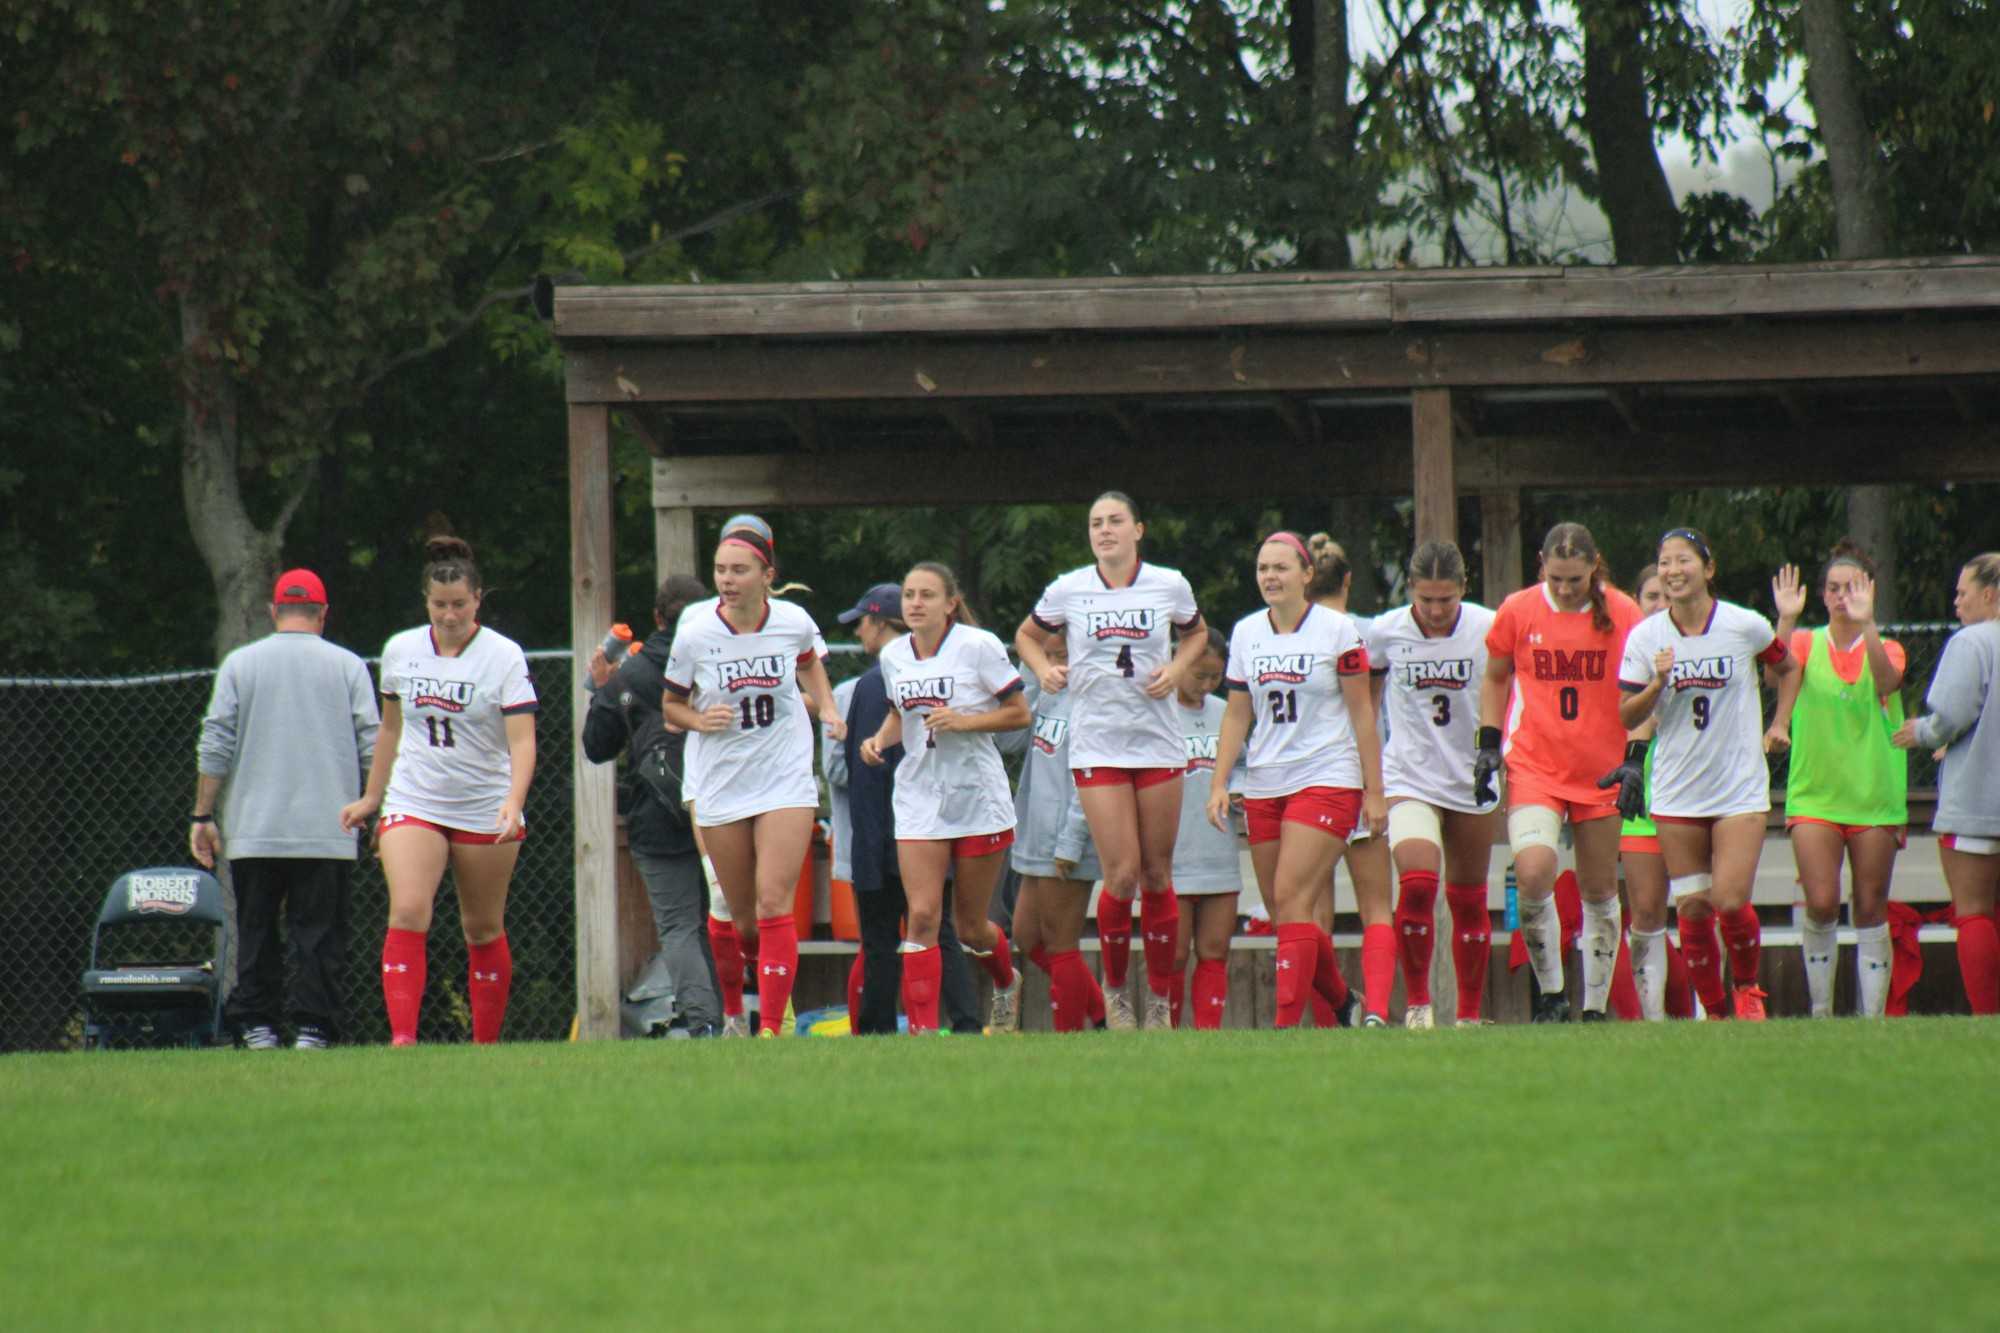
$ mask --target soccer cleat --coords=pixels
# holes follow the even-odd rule
[[[297,1030],[294,1046],[296,1050],[316,1050],[327,1049],[332,1043],[331,1038],[324,1028],[313,1025],[302,1025]]]
[[[242,1048],[249,1050],[270,1050],[280,1048],[281,1042],[278,1034],[271,1026],[259,1024],[243,1029],[240,1038]]]
[[[747,1017],[743,1014],[725,1016],[720,1035],[724,1038],[747,1038],[751,1035]]]
[[[1105,992],[1106,1015],[1105,1022],[1106,1028],[1113,1031],[1131,1031],[1137,1028],[1137,1019],[1129,999],[1123,990],[1112,989]]]
[[[1748,1022],[1764,1022],[1768,1018],[1764,1002],[1768,993],[1754,984],[1738,985],[1734,991],[1734,1015],[1737,1020]]]
[[[1019,1002],[1022,986],[1022,974],[1017,968],[1012,983],[1006,987],[994,987],[988,1027],[988,1032],[1013,1033],[1019,1030]]]
[[[1566,994],[1558,993],[1536,995],[1533,1000],[1531,1022],[1536,1024],[1569,1022],[1570,1007]]]
[[[1585,1023],[1598,1023],[1610,1021],[1606,1011],[1599,1009],[1587,1009],[1580,1010],[1578,1021]]]
[[[1455,1020],[1454,1026],[1461,1029],[1474,1028],[1480,1028],[1493,1025],[1491,1020],[1487,1020],[1483,1018],[1474,1018],[1460,1017]]]
[[[1335,1011],[1337,1027],[1352,1028],[1362,1025],[1362,1017],[1366,1009],[1366,997],[1359,988],[1350,988],[1347,1001]]]
[[[1171,1005],[1167,996],[1150,993],[1144,1009],[1143,1024],[1147,1030],[1171,1030]]]
[[[1409,1030],[1432,1030],[1436,1026],[1431,1004],[1414,1004],[1407,1007],[1404,1026]]]
[[[1386,1019],[1373,1013],[1367,1013],[1363,1020],[1361,1026],[1368,1029],[1385,1028],[1389,1026]]]

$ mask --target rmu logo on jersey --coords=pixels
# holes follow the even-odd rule
[[[1045,717],[1036,720],[1033,730],[1032,743],[1039,752],[1045,755],[1052,755],[1066,743],[1068,724],[1067,718]]]
[[[954,679],[948,676],[928,679],[899,679],[895,686],[896,703],[900,709],[908,710],[925,707],[938,708],[949,707],[953,693]]]
[[[772,654],[745,659],[733,659],[720,662],[717,667],[719,689],[734,691],[748,688],[779,689],[786,678],[787,657],[782,654]]]
[[[1119,639],[1142,640],[1151,637],[1155,627],[1155,611],[1151,608],[1125,609],[1087,612],[1085,618],[1086,633],[1095,640]]]
[[[1412,690],[1440,689],[1457,691],[1467,688],[1473,680],[1473,660],[1468,658],[1443,661],[1399,663],[1391,667],[1395,683],[1400,687]]]
[[[1307,681],[1313,668],[1313,656],[1308,653],[1292,654],[1269,654],[1252,656],[1250,664],[1250,678],[1252,683],[1259,685],[1278,683],[1300,684]]]
[[[1722,689],[1733,679],[1734,659],[1728,655],[1673,662],[1667,683],[1676,693],[1689,689]]]
[[[127,910],[178,915],[188,913],[196,903],[198,895],[198,879],[192,875],[132,875],[127,882]]]
[[[1531,653],[1536,680],[1564,682],[1595,681],[1605,679],[1607,650],[1579,650],[1574,652],[1550,649],[1536,649]]]
[[[470,681],[445,680],[420,676],[410,676],[407,685],[407,695],[412,706],[426,706],[454,713],[463,711],[473,703],[474,685]]]
[[[1213,770],[1216,765],[1219,736],[1215,734],[1189,734],[1184,736],[1188,771]]]

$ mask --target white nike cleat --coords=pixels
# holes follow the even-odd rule
[[[1433,1030],[1435,1023],[1432,1006],[1427,1004],[1411,1004],[1406,1008],[1405,1027],[1409,1030]]]
[[[1143,1023],[1146,1030],[1170,1030],[1172,1026],[1171,1017],[1171,1003],[1167,996],[1156,994],[1149,994],[1144,1011]]]
[[[1112,1031],[1132,1031],[1138,1027],[1137,1019],[1128,996],[1122,989],[1107,989],[1105,993],[1106,1014],[1105,1027]]]
[[[1018,1032],[1020,1020],[1019,1003],[1023,980],[1020,969],[1016,967],[1012,983],[1006,987],[995,987],[992,994],[988,1031],[1002,1034]]]

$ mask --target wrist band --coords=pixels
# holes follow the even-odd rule
[[[1625,757],[1628,762],[1642,763],[1646,755],[1649,745],[1647,741],[1634,740],[1628,742],[1625,753]]]
[[[211,824],[215,822],[215,816],[212,814],[194,814],[190,816],[190,822],[194,824]]]
[[[1477,748],[1484,749],[1498,749],[1501,743],[1501,729],[1493,726],[1480,726],[1477,735]]]

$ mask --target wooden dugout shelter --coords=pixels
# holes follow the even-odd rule
[[[854,505],[1080,501],[1117,486],[1151,501],[1262,500],[1283,493],[1414,495],[1418,538],[1456,537],[1460,495],[1477,494],[1487,596],[1521,586],[1522,490],[2000,480],[2000,257],[1723,267],[1449,270],[1176,278],[555,288],[542,303],[565,355],[569,437],[573,640],[581,662],[614,617],[609,419],[619,413],[653,453],[658,572],[704,572],[695,511]],[[577,671],[575,768],[577,972],[581,1036],[615,1037],[619,1025],[612,771],[581,761],[582,670]]]

